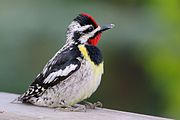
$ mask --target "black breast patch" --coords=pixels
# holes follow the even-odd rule
[[[93,64],[99,65],[103,60],[103,58],[100,50],[95,46],[89,45],[85,45],[86,48],[88,52],[88,54],[90,57],[90,59],[95,63]]]

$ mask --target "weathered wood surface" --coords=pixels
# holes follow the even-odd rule
[[[17,94],[13,94],[0,92],[0,120],[170,120],[170,119],[158,117],[151,116],[138,114],[134,113],[125,112],[113,110],[105,109],[101,109],[101,108],[93,110],[88,110],[85,112],[64,112],[50,108],[42,107],[38,107],[30,105],[20,104],[14,104],[10,103],[13,99],[17,98],[18,95]]]

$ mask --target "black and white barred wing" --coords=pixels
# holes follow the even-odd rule
[[[29,87],[29,88],[26,93],[25,93],[18,99],[21,101],[25,102],[32,97],[38,97],[42,95],[48,88],[58,84],[59,83],[67,78],[72,74],[74,73],[80,68],[81,64],[80,59],[81,61],[81,56],[78,50],[76,49],[72,49],[70,50],[66,50],[56,54],[46,65],[41,73],[37,76],[35,80]]]

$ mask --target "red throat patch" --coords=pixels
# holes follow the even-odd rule
[[[88,43],[94,46],[98,46],[97,45],[101,37],[101,33],[97,34],[94,38],[88,40]]]

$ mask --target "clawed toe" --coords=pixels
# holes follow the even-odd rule
[[[102,108],[102,103],[100,101],[93,103],[89,103],[91,102],[84,101],[85,105],[86,108],[89,109],[96,109],[94,108],[98,107]]]
[[[87,101],[83,101],[84,105],[78,104],[76,104],[72,106],[67,105],[63,105],[55,109],[58,110],[65,112],[86,112],[87,109],[96,109],[97,107],[102,108],[103,105],[102,104],[100,101],[98,101],[94,103],[89,102]]]
[[[98,102],[94,103],[95,107],[99,107],[102,108],[103,106],[103,105],[100,101],[96,101]]]
[[[86,112],[86,107],[83,105],[76,105],[74,106],[62,106],[55,109],[58,110],[65,112]]]

